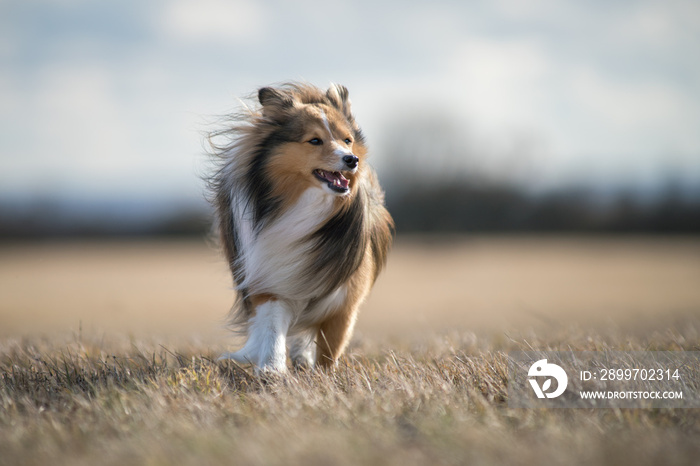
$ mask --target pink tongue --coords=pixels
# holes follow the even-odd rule
[[[339,173],[337,176],[333,173],[334,183],[334,184],[343,188],[347,189],[349,185],[349,181],[341,175]]]

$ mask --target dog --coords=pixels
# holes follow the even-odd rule
[[[263,87],[256,92],[259,103],[232,117],[223,129],[212,134],[211,142],[223,138],[224,143],[211,143],[218,168],[209,183],[217,220],[217,229],[238,295],[228,319],[234,330],[248,337],[240,351],[222,354],[220,359],[253,364],[256,375],[287,373],[287,346],[293,366],[302,368],[335,367],[350,339],[359,309],[385,264],[394,234],[393,221],[384,204],[384,195],[374,171],[367,163],[367,147],[364,136],[353,115],[347,87],[333,84],[325,91],[308,84],[289,83],[273,87]]]

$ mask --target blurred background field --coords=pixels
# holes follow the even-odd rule
[[[384,271],[362,311],[358,325],[358,338],[419,340],[428,335],[467,332],[505,333],[525,329],[557,330],[571,325],[592,326],[620,325],[643,329],[645,322],[664,323],[679,315],[700,315],[700,242],[697,238],[544,236],[515,236],[492,235],[463,237],[399,237]],[[141,338],[147,336],[198,338],[211,343],[213,352],[227,342],[224,321],[234,295],[229,273],[218,249],[201,239],[169,239],[92,241],[29,243],[0,246],[0,337],[62,333],[129,334]]]

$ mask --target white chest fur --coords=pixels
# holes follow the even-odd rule
[[[271,293],[288,300],[302,300],[311,299],[322,284],[308,283],[308,268],[312,266],[309,261],[312,244],[303,240],[318,229],[331,213],[333,206],[334,198],[319,187],[313,187],[306,190],[295,204],[272,223],[257,233],[253,232],[249,214],[240,203],[235,203],[232,210],[238,229],[241,248],[240,265],[244,269],[245,280],[239,284],[239,288],[248,290],[250,294]]]

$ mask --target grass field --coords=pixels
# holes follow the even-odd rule
[[[215,356],[233,345],[220,325],[233,296],[226,269],[215,250],[195,241],[29,244],[0,246],[0,464],[164,464],[581,464],[697,464],[700,453],[700,409],[508,409],[506,353],[517,349],[601,350],[700,350],[700,240],[689,238],[478,238],[399,239],[388,267],[363,310],[350,350],[335,373],[293,373],[283,381],[259,381],[236,365],[214,363]]]

